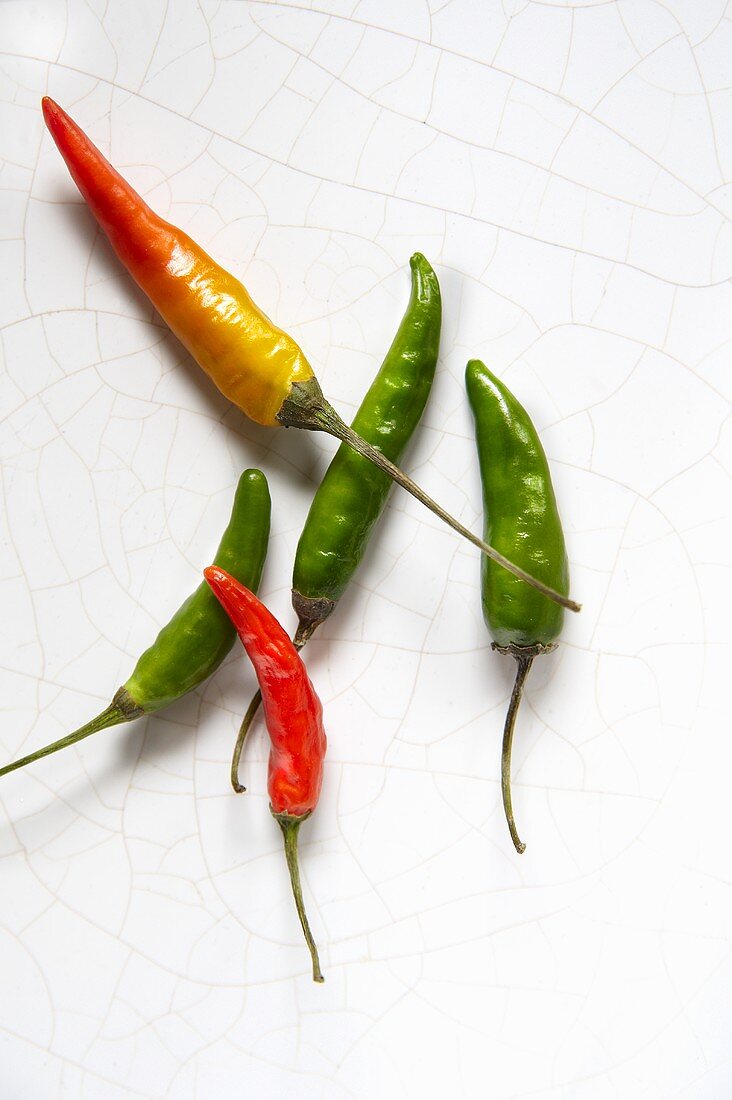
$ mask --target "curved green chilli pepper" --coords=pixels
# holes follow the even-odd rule
[[[81,740],[97,732],[160,710],[198,686],[216,670],[232,647],[236,636],[235,629],[206,582],[202,582],[161,630],[153,643],[140,657],[129,679],[116,693],[110,705],[96,717],[76,731],[0,769],[2,776]],[[270,522],[270,495],[265,475],[258,469],[250,469],[242,473],[237,486],[231,516],[215,556],[215,563],[256,592],[260,582],[267,550]]]
[[[528,414],[511,393],[479,360],[471,360],[466,367],[467,393],[475,421],[476,439],[483,490],[485,538],[518,564],[561,593],[568,594],[569,576],[565,542],[545,452]],[[511,801],[510,766],[513,732],[524,685],[534,657],[552,651],[563,624],[564,609],[486,559],[481,564],[483,615],[497,652],[513,656],[519,665],[505,723],[502,751],[502,794],[505,813],[514,846],[519,854],[526,850],[516,830]]]
[[[316,492],[297,547],[293,575],[292,603],[299,620],[294,642],[300,649],[332,612],[363,557],[370,535],[383,509],[392,484],[388,476],[345,444],[341,444]],[[397,464],[424,411],[435,374],[441,327],[441,292],[436,274],[422,253],[415,253],[410,259],[412,295],[391,346],[352,423],[353,430]],[[231,782],[236,792],[244,791],[238,779],[238,766],[246,734],[262,700],[257,692],[244,717],[232,760]]]
[[[303,644],[333,610],[363,557],[371,532],[382,511],[392,485],[390,479],[361,456],[342,443],[314,497],[297,548],[293,573],[293,607],[300,620],[296,637]],[[352,422],[352,428],[394,462],[398,462],[421,417],[432,385],[438,355],[441,324],[441,294],[436,274],[424,256],[417,252],[411,257],[412,289],[407,309],[387,355]]]

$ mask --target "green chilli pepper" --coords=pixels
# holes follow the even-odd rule
[[[562,594],[568,594],[569,578],[565,541],[545,452],[528,414],[512,394],[478,359],[469,361],[466,371],[467,393],[475,420],[476,438],[483,491],[485,538],[525,569]],[[521,853],[526,850],[517,833],[511,801],[510,772],[513,733],[524,684],[534,658],[555,649],[565,615],[562,608],[485,558],[481,566],[483,616],[493,639],[492,649],[516,658],[518,668],[505,722],[502,750],[502,798],[508,826],[516,851]]]
[[[392,484],[390,478],[342,443],[315,494],[297,548],[293,573],[292,603],[299,620],[296,638],[302,645],[332,612],[363,557],[371,532],[383,509]],[[407,309],[383,363],[352,422],[352,428],[394,462],[398,462],[423,413],[433,382],[439,348],[441,321],[441,294],[436,274],[424,256],[417,252],[411,257],[412,289]]]
[[[198,686],[216,670],[232,647],[237,634],[228,617],[206,582],[202,582],[161,630],[153,643],[140,657],[129,679],[116,693],[110,705],[96,717],[74,732],[0,769],[2,776],[75,743],[97,732],[160,710]],[[266,478],[260,470],[251,469],[244,472],[239,479],[230,519],[214,559],[217,564],[254,591],[258,589],[266,556],[270,523],[270,496]]]
[[[334,609],[363,557],[370,535],[384,507],[392,483],[389,477],[344,443],[339,448],[315,494],[297,547],[293,575],[292,603],[299,620],[294,642],[300,650]],[[411,296],[393,342],[352,423],[352,429],[396,464],[400,459],[424,411],[435,374],[441,327],[441,294],[437,276],[424,256],[416,252],[411,258]],[[232,760],[231,784],[238,793],[245,789],[238,781],[239,762],[246,734],[262,700],[257,692],[244,717]]]

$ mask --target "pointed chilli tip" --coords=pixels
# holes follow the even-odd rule
[[[89,146],[91,142],[87,136],[81,132],[78,126],[70,116],[51,98],[46,96],[41,100],[43,118],[47,129],[65,160],[69,145],[73,140],[81,141],[84,146]]]
[[[204,570],[204,577],[211,587],[216,593],[228,593],[235,590],[238,591],[246,588],[225,570],[216,565],[211,565]]]
[[[44,96],[41,101],[42,113],[47,127],[53,135],[68,117],[61,107],[49,96]]]
[[[243,613],[244,609],[257,604],[256,598],[250,590],[225,570],[214,564],[204,569],[204,577],[216,597],[230,616],[234,612]]]
[[[206,580],[212,586],[222,581],[227,575],[221,568],[215,565],[212,565],[205,568],[203,572]]]
[[[203,572],[204,577],[214,591],[231,592],[249,598],[254,596],[250,589],[225,570],[217,565],[212,565],[205,568]]]
[[[205,568],[203,572],[204,579],[208,584],[213,594],[224,607],[226,606],[225,596],[227,591],[226,580],[229,575],[214,564]]]
[[[421,252],[414,252],[409,260],[413,287],[417,292],[420,299],[424,300],[431,294],[439,298],[440,292],[436,274],[431,264]]]

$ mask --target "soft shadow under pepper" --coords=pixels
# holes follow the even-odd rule
[[[76,731],[0,769],[2,776],[108,728],[160,710],[198,686],[217,669],[234,644],[236,632],[206,583],[202,582],[161,630],[152,645],[141,655],[130,677],[116,693],[110,705],[96,717]],[[237,486],[230,519],[215,556],[215,561],[255,590],[259,587],[268,545],[271,505],[266,476],[259,469],[250,469],[242,473]]]
[[[559,592],[568,592],[569,575],[564,536],[545,452],[528,414],[504,384],[479,360],[471,360],[466,367],[466,388],[474,419],[483,493],[485,536],[496,546]],[[485,558],[481,562],[482,602],[484,619],[493,639],[492,648],[517,660],[517,672],[505,723],[502,750],[501,785],[504,809],[511,837],[519,855],[526,849],[515,826],[510,787],[511,751],[515,722],[526,678],[535,657],[553,651],[562,627],[564,613],[562,607],[548,601]]]

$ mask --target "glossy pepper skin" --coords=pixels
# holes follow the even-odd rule
[[[530,416],[504,384],[479,360],[471,360],[466,367],[466,388],[474,419],[483,493],[485,538],[517,563],[560,593],[568,593],[569,573],[565,541],[546,456]],[[543,598],[540,594],[483,557],[481,565],[481,583],[483,615],[497,651],[514,657],[519,665],[505,724],[502,757],[502,793],[509,829],[517,851],[521,854],[525,847],[518,836],[513,816],[510,786],[510,759],[514,726],[526,676],[535,657],[553,650],[563,624],[564,608]]]
[[[293,427],[330,434],[363,455],[461,535],[510,571],[518,568],[462,525],[390,461],[385,455],[346,425],[325,397],[308,361],[294,340],[275,326],[254,304],[241,283],[212,260],[190,237],[154,214],[140,196],[120,176],[72,119],[47,96],[43,101],[44,119],[79,189],[126,267],[169,325],[223,394],[254,420],[264,425]],[[539,587],[549,599],[557,600],[578,611],[580,606],[543,586],[541,582],[519,570],[525,582]]]
[[[313,370],[296,342],[276,326],[257,307],[242,284],[216,262],[185,233],[158,216],[111,165],[79,127],[54,101],[46,97],[42,104],[45,122],[79,189],[122,263],[178,338],[226,397],[260,425],[278,425],[276,416],[294,383],[312,379]]]
[[[212,565],[204,571],[204,576],[234,625],[253,665],[260,685],[266,722],[271,742],[268,772],[268,788],[271,811],[283,831],[286,857],[299,918],[311,954],[314,981],[323,982],[317,951],[303,905],[297,857],[297,838],[300,825],[315,809],[320,794],[327,741],[323,725],[322,706],[303,663],[288,634],[256,596],[222,569]]]
[[[361,560],[374,527],[382,512],[391,487],[391,479],[346,445],[341,444],[316,492],[297,547],[293,575],[293,606],[300,620],[298,636],[305,639],[331,611],[344,592]],[[437,276],[424,256],[416,252],[411,258],[411,295],[403,318],[383,362],[352,422],[352,429],[397,464],[422,416],[430,392],[438,358],[441,323],[441,294]]]
[[[197,686],[215,671],[232,648],[237,633],[206,583],[202,582],[159,633],[153,644],[139,659],[131,676],[121,690],[145,713],[159,710]],[[271,509],[271,502],[267,479],[259,469],[248,469],[242,473],[237,486],[230,521],[223,535],[214,559],[217,565],[231,573],[256,591],[260,584],[268,546]]]
[[[478,360],[470,360],[466,370],[466,388],[474,419],[483,490],[484,530],[487,539],[523,567],[563,594],[568,593],[569,577],[565,542],[546,456],[536,431],[527,413],[507,388]],[[487,625],[497,645],[531,646],[537,643],[550,644],[560,633],[564,616],[563,608],[551,602],[485,558],[481,563],[483,613]]]
[[[345,444],[341,444],[315,494],[297,547],[293,575],[292,603],[299,620],[294,642],[301,649],[334,609],[362,559],[375,525],[383,510],[392,484],[389,477]],[[398,462],[419,422],[430,393],[438,357],[441,322],[441,294],[437,276],[424,256],[416,252],[411,258],[411,296],[394,340],[352,423],[352,428],[394,462]],[[244,715],[232,758],[231,783],[237,794],[245,790],[238,777],[239,763],[247,734],[262,699],[257,692]]]
[[[112,702],[102,713],[75,732],[0,769],[0,776],[75,743],[101,730],[160,710],[199,685],[216,670],[232,647],[236,633],[230,621],[206,583],[202,582],[161,630],[153,643],[139,658],[129,679],[116,693]],[[215,556],[216,562],[256,590],[260,582],[268,545],[271,507],[267,480],[261,470],[249,469],[242,474],[237,485],[230,519]]]

